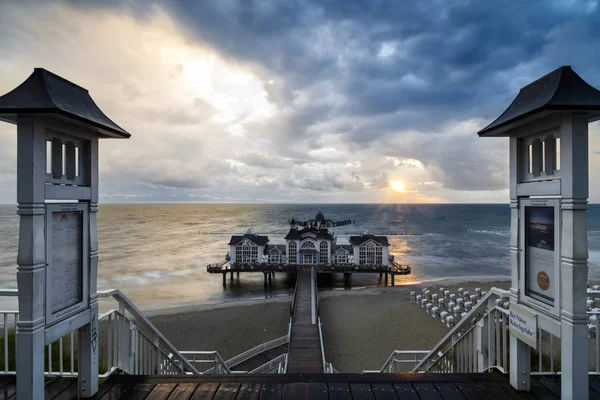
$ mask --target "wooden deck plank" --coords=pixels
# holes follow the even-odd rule
[[[243,383],[240,387],[236,400],[258,400],[260,395],[262,384],[258,383]]]
[[[461,390],[455,384],[449,383],[434,383],[434,385],[444,400],[465,400],[465,396],[463,395]]]
[[[241,384],[235,383],[225,383],[220,385],[213,399],[214,400],[235,400]]]
[[[351,383],[350,388],[352,395],[353,400],[371,400],[375,398],[373,391],[370,384],[366,383]]]
[[[439,392],[433,384],[434,383],[414,383],[413,386],[415,390],[421,399],[424,400],[442,399]]]
[[[131,396],[125,396],[126,391],[134,387],[136,385],[128,384],[118,384],[106,383],[107,387],[109,384],[110,386],[107,390],[103,392],[100,390],[94,395],[93,399],[110,400],[129,399]],[[63,400],[63,396],[60,396],[59,400]]]
[[[16,383],[17,382],[13,381],[12,382],[8,382],[5,386],[0,389],[0,400],[5,400],[15,396],[16,390]]]
[[[283,384],[277,383],[268,383],[262,385],[261,391],[259,399],[262,400],[277,400],[282,399]]]
[[[196,390],[199,384],[191,383],[179,383],[171,393],[168,398],[168,400],[189,400]]]
[[[72,379],[55,379],[50,382],[46,384],[44,392],[45,398],[49,400],[57,397],[70,386],[77,384],[77,381]]]
[[[190,400],[212,400],[219,386],[219,383],[200,383],[197,388],[193,394]]]
[[[173,383],[162,383],[156,385],[144,400],[166,400],[173,391],[177,384]]]
[[[417,393],[412,384],[408,383],[393,383],[394,389],[395,389],[399,399],[405,400],[419,400],[419,397]]]
[[[488,400],[489,398],[477,384],[472,382],[462,382],[455,384],[459,389],[467,400]]]
[[[328,383],[329,395],[329,400],[341,400],[352,399],[352,393],[351,395],[350,385],[347,383]]]
[[[315,383],[309,382],[307,385],[308,400],[329,400],[328,388],[325,383]]]
[[[284,385],[283,392],[283,400],[304,400],[308,399],[308,389],[306,383],[290,383]]]
[[[505,400],[510,397],[507,392],[506,392],[495,382],[477,382],[477,384],[488,397],[492,400]]]
[[[79,397],[77,381],[73,380],[73,384],[69,386],[57,396],[54,398],[57,400],[75,400]]]
[[[398,398],[396,391],[391,383],[375,383],[371,385],[375,399],[380,400],[397,400]]]
[[[556,400],[560,398],[560,394],[559,396],[554,395],[550,390],[545,387],[536,380],[531,378],[530,387],[530,392],[536,399],[545,400]]]

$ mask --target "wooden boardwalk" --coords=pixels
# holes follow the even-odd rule
[[[398,399],[455,399],[464,400],[479,399],[483,400],[508,399],[560,399],[560,377],[532,377],[532,387],[530,392],[518,392],[510,387],[507,377],[496,373],[479,374],[322,374],[175,376],[148,377],[144,376],[114,376],[101,384],[95,400],[201,400],[247,399],[320,400],[349,399],[359,400]],[[76,400],[77,384],[75,379],[57,379],[47,383],[45,399]],[[15,399],[15,376],[0,377],[0,399]],[[600,399],[600,377],[590,376],[590,399]]]
[[[317,313],[317,299],[318,293],[316,287],[316,283],[311,278],[311,267],[306,268],[301,268],[298,273],[298,282],[295,295],[294,310],[294,318],[291,330],[291,336],[288,354],[288,362],[287,373],[323,373],[323,365],[321,351],[321,346],[318,327],[316,323]]]

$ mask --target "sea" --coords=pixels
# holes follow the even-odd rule
[[[98,216],[99,246],[98,290],[118,288],[140,308],[147,311],[289,295],[293,291],[294,277],[284,273],[276,274],[273,286],[265,291],[262,274],[243,273],[232,281],[227,276],[227,287],[223,288],[221,274],[207,274],[206,265],[223,260],[228,250],[227,244],[232,234],[244,234],[248,229],[269,236],[271,244],[286,243],[283,239],[289,229],[288,221],[293,217],[300,220],[312,219],[320,208],[330,220],[355,220],[354,224],[331,228],[339,244],[347,243],[349,236],[367,232],[388,236],[391,246],[390,252],[399,263],[411,265],[411,275],[397,277],[396,284],[407,284],[455,278],[488,277],[506,277],[510,276],[509,255],[509,236],[510,214],[508,204],[245,204],[105,204],[100,206]],[[16,288],[18,236],[19,219],[14,205],[0,205],[0,288]],[[600,279],[600,205],[589,205],[588,213],[589,279]],[[383,284],[378,274],[356,274],[353,278],[353,288],[378,286]],[[333,290],[343,290],[342,275],[320,282],[320,287]],[[2,298],[0,308],[16,307],[14,300]]]

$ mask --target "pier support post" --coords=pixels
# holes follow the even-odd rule
[[[395,285],[395,274],[391,274],[391,286],[394,287]]]
[[[381,281],[383,274],[381,271],[379,274],[379,278]]]
[[[230,274],[230,280],[233,281],[233,271],[231,271]]]
[[[239,281],[240,273],[240,272],[237,272],[237,278]]]
[[[226,287],[226,272],[222,274],[223,276],[223,287]]]
[[[352,273],[349,273],[348,276],[348,287],[351,288],[352,286]]]
[[[384,286],[388,286],[388,274],[389,273],[385,272],[385,279]]]
[[[269,272],[268,275],[268,283],[270,287],[272,284],[272,273]]]
[[[267,287],[267,273],[265,272],[263,273],[264,277],[264,286]]]

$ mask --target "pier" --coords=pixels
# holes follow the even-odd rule
[[[295,264],[253,263],[237,263],[231,264],[226,260],[219,263],[207,265],[207,272],[213,274],[222,274],[223,286],[226,287],[227,283],[227,275],[229,274],[230,280],[234,280],[234,272],[239,279],[241,273],[262,273],[264,277],[264,283],[265,287],[270,286],[275,273],[297,273],[303,269],[308,268],[314,268],[317,274],[324,273],[342,273],[344,277],[344,286],[352,287],[352,274],[357,273],[378,273],[380,278],[384,277],[384,284],[387,285],[395,286],[395,277],[398,275],[407,275],[411,273],[411,267],[407,265],[402,265],[392,260],[389,265],[367,264],[360,265],[350,264]]]
[[[323,373],[323,356],[321,350],[323,346],[320,335],[318,321],[318,293],[316,281],[316,273],[314,267],[305,267],[299,269],[294,299],[292,307],[293,313],[293,322],[291,328],[291,334],[288,355],[288,373]]]

